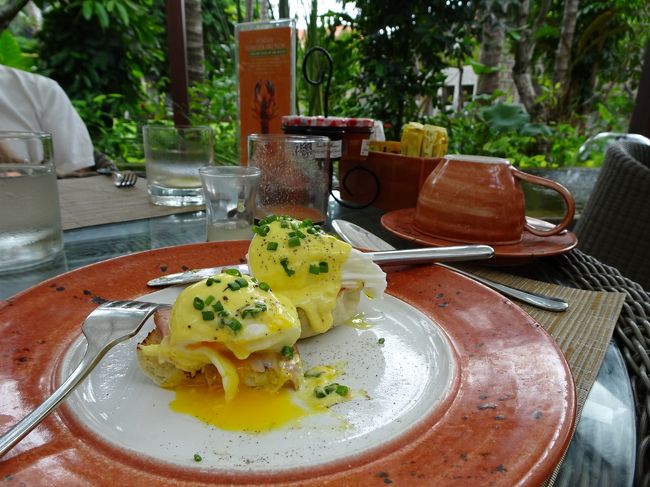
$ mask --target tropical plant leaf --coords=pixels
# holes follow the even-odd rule
[[[499,67],[494,67],[488,66],[478,62],[472,61],[474,60],[469,60],[469,64],[470,64],[475,74],[479,75],[490,74],[495,73],[499,71]]]
[[[28,63],[21,51],[19,44],[7,28],[0,35],[0,64],[21,69],[25,69],[28,68]]]
[[[520,130],[520,135],[531,136],[541,136],[539,135],[549,136],[553,133],[547,125],[539,123],[526,123]]]
[[[528,123],[530,116],[525,112],[521,106],[512,104],[502,103],[497,103],[491,107],[485,108],[480,112],[485,122],[492,128],[499,131],[520,130],[524,125]]]
[[[556,38],[560,36],[560,31],[557,27],[546,24],[538,29],[532,34],[535,39],[545,38],[544,37]]]

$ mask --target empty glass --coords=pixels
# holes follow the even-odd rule
[[[213,164],[213,151],[214,135],[212,129],[206,126],[188,127],[177,127],[148,125],[143,128],[143,139],[146,164],[146,171],[148,192],[151,200],[154,204],[166,206],[178,206],[199,205],[204,203],[200,177],[198,171],[200,167]]]
[[[253,167],[231,166],[218,166],[214,167],[204,167],[199,170],[206,203],[207,241],[241,240],[251,239],[253,235],[251,228],[254,223],[256,193],[261,173],[260,169]]]
[[[330,140],[324,136],[310,136],[254,134],[248,136],[248,165],[260,168],[262,174],[257,202],[258,204],[256,218],[260,219],[270,214],[288,215],[298,219],[308,218],[315,222],[321,223],[326,219],[329,190],[330,166]]]

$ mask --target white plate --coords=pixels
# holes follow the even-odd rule
[[[427,417],[452,390],[457,368],[449,342],[441,329],[419,310],[391,296],[381,300],[368,300],[363,296],[360,307],[371,327],[365,330],[343,325],[323,335],[298,342],[305,370],[312,366],[345,362],[344,375],[337,380],[353,389],[363,389],[370,398],[359,397],[334,407],[326,413],[308,416],[296,424],[261,434],[240,433],[221,430],[189,416],[175,413],[169,407],[175,392],[156,387],[140,370],[135,359],[135,347],[153,327],[151,319],[136,338],[115,347],[68,399],[68,404],[78,420],[100,438],[118,447],[173,464],[196,469],[212,468],[238,472],[277,471],[317,466],[352,456],[389,442]],[[80,360],[85,348],[85,340],[79,339],[73,344],[63,360],[61,378],[67,377]],[[181,288],[168,288],[140,298],[150,302],[171,303]],[[193,453],[199,453],[203,459],[200,464],[193,460]],[[385,339],[384,345],[377,344],[380,337]]]

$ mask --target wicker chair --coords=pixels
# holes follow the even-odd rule
[[[650,199],[647,194],[650,189],[650,146],[631,142],[620,142],[611,145],[607,151],[601,172],[584,211],[576,225],[575,231],[578,236],[580,250],[604,263],[615,267],[625,276],[643,286],[645,290],[650,290]]]

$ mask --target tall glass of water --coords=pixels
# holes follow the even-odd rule
[[[199,205],[204,203],[203,193],[198,168],[213,164],[214,158],[213,153],[214,135],[212,129],[206,126],[181,127],[148,125],[143,127],[143,138],[146,166],[147,186],[151,201],[155,204],[166,206],[182,206]]]
[[[63,250],[63,242],[59,201],[51,134],[44,133],[0,131],[0,271],[19,269],[36,265],[49,261]]]

